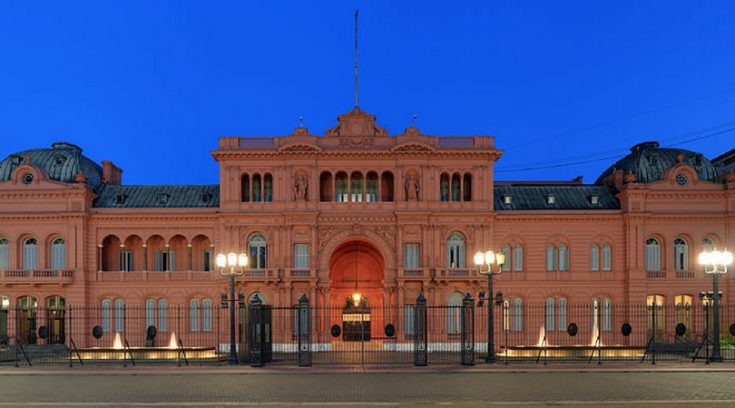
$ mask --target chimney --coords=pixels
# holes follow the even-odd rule
[[[122,179],[122,170],[111,162],[106,160],[102,161],[103,171],[103,179],[107,184],[114,185],[121,185]]]

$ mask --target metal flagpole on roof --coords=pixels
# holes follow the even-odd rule
[[[359,82],[358,59],[358,14],[359,10],[356,10],[354,15],[355,21],[354,49],[355,53],[354,70],[354,107],[357,109],[359,105],[358,103],[359,87]]]

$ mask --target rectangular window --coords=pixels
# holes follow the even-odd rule
[[[201,270],[206,272],[211,271],[212,271],[212,252],[208,251],[203,251],[202,254],[202,268]]]
[[[420,244],[416,243],[408,243],[404,245],[404,269],[420,269]]]
[[[310,258],[309,260],[310,252],[310,248],[309,244],[300,243],[298,244],[294,244],[294,263],[293,265],[294,269],[310,269]]]
[[[9,249],[8,244],[4,242],[0,242],[0,270],[4,270],[8,269],[9,259]]]
[[[156,265],[157,271],[171,271],[175,270],[175,251],[156,251]]]
[[[133,271],[133,255],[132,251],[128,250],[124,250],[122,251],[121,252],[121,266],[120,270],[128,272]]]
[[[404,308],[404,320],[403,318],[404,326],[404,332],[408,335],[415,335],[415,325],[416,319],[415,321],[416,307],[413,305],[405,305]]]

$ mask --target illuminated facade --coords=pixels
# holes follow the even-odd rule
[[[113,311],[125,305],[165,309],[168,304],[185,304],[203,311],[196,328],[207,325],[206,311],[216,305],[228,282],[213,267],[217,252],[246,251],[252,265],[237,280],[237,290],[249,298],[255,293],[271,305],[293,305],[304,294],[317,306],[342,306],[354,293],[389,312],[383,318],[401,325],[400,308],[424,292],[430,304],[458,304],[466,292],[477,294],[486,284],[471,263],[476,250],[505,251],[507,260],[495,284],[514,308],[529,303],[590,303],[696,302],[697,293],[712,286],[696,262],[697,254],[706,247],[735,247],[735,173],[720,174],[709,160],[692,151],[659,148],[657,143],[640,143],[591,184],[572,182],[494,182],[494,163],[502,155],[491,136],[426,136],[413,126],[393,137],[375,123],[375,117],[357,109],[340,116],[338,125],[318,137],[299,127],[290,135],[278,137],[223,137],[212,155],[221,168],[219,185],[123,185],[122,170],[106,160],[99,165],[82,155],[80,147],[65,143],[10,155],[0,163],[0,292],[4,307],[60,309],[65,305],[94,306]],[[734,301],[731,273],[721,281],[727,302]]]

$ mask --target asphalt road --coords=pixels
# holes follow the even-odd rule
[[[7,371],[0,374],[0,406],[46,407],[206,407],[269,406],[347,406],[351,407],[398,406],[424,407],[437,405],[462,407],[487,406],[539,407],[553,405],[621,407],[735,407],[735,372],[612,372],[590,371],[463,372],[264,372],[175,370],[125,371],[71,369],[67,371],[41,372]]]

